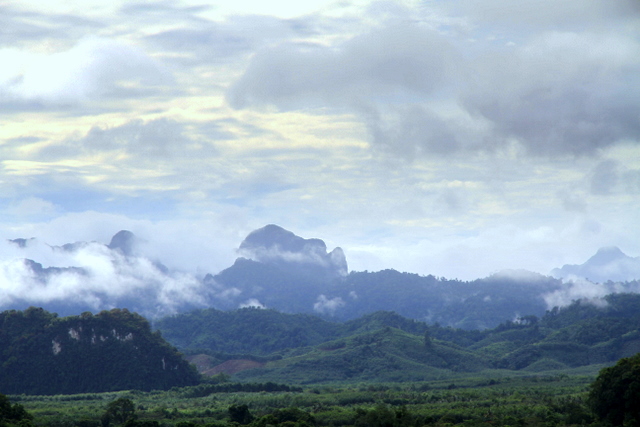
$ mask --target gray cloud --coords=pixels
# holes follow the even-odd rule
[[[578,193],[574,191],[564,190],[560,190],[557,194],[563,207],[566,211],[575,212],[585,212],[587,207],[587,203],[584,198]]]
[[[494,127],[493,138],[504,141],[515,137],[530,153],[538,155],[580,154],[592,154],[626,138],[636,139],[640,131],[640,102],[640,94],[638,77],[640,45],[631,39],[607,34],[546,33],[536,37],[521,47],[515,45],[511,51],[480,58],[474,68],[478,74],[462,97],[463,103],[469,111],[490,121]]]
[[[17,8],[11,5],[0,5],[0,47],[5,46],[11,48],[26,46],[34,42],[44,44],[54,40],[58,43],[71,43],[89,32],[93,32],[104,27],[105,23],[95,20],[68,14],[45,13]]]
[[[626,191],[631,194],[640,194],[640,170],[629,170],[624,172],[622,180],[624,183]]]
[[[158,119],[150,121],[133,120],[120,126],[112,127],[93,126],[83,138],[70,139],[49,145],[38,152],[37,159],[52,160],[104,153],[111,153],[115,155],[126,156],[119,161],[123,163],[130,162],[140,165],[162,159],[172,159],[216,155],[216,150],[211,143],[211,123],[207,124],[208,130],[207,134],[208,138],[201,141],[191,139],[186,134],[185,124],[169,119]],[[218,131],[212,136],[225,137],[230,135]]]
[[[274,104],[283,109],[299,107],[300,103],[317,102],[340,106],[355,106],[380,99],[386,102],[407,102],[414,98],[416,93],[423,97],[438,90],[449,74],[455,72],[456,55],[449,43],[436,32],[409,25],[405,26],[395,26],[356,37],[337,47],[306,44],[286,44],[257,53],[242,77],[230,88],[227,97],[231,105],[238,108],[254,105]]]
[[[617,162],[610,160],[606,160],[601,162],[595,167],[591,173],[590,182],[590,192],[594,195],[609,195],[614,191],[619,181],[618,164]]]
[[[172,52],[180,54],[175,60],[186,64],[201,63],[221,63],[235,57],[245,56],[259,48],[263,48],[282,41],[314,32],[316,24],[310,19],[285,20],[274,17],[258,15],[234,15],[221,22],[202,20],[172,29],[161,31],[145,37],[146,41],[166,52]]]
[[[365,117],[371,136],[376,148],[380,148],[386,151],[399,154],[409,159],[428,153],[450,154],[458,150],[463,143],[455,128],[453,123],[442,118],[433,112],[419,105],[402,105],[384,108],[386,112],[382,113],[374,107],[370,108]]]
[[[460,151],[493,151],[510,148],[515,142],[528,153],[538,156],[577,155],[592,155],[625,139],[636,141],[640,131],[640,86],[637,75],[640,68],[640,45],[634,38],[621,33],[543,32],[510,47],[497,46],[491,41],[483,41],[480,47],[413,25],[389,27],[358,36],[344,43],[332,46],[288,44],[258,52],[243,75],[228,90],[227,99],[234,108],[274,105],[283,110],[323,106],[346,107],[358,113],[368,128],[374,146],[410,157],[423,154],[449,154]]]
[[[453,16],[463,16],[467,25],[490,25],[494,28],[521,32],[566,29],[609,29],[611,25],[618,25],[622,22],[629,22],[638,21],[640,14],[640,4],[634,0],[622,0],[613,2],[606,0],[586,0],[579,2],[560,2],[553,0],[523,0],[515,4],[509,0],[493,0],[487,1],[465,0],[454,0],[437,6]]]

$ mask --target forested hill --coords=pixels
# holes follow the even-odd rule
[[[393,312],[378,312],[366,315],[358,319],[342,323],[327,321],[317,316],[305,314],[287,314],[272,310],[252,308],[245,308],[228,312],[212,309],[198,310],[161,319],[155,323],[155,327],[162,331],[163,336],[174,345],[182,349],[238,354],[266,355],[288,349],[313,346],[338,338],[387,327],[392,327],[419,335],[424,333],[428,328],[425,323],[405,318]]]
[[[640,294],[611,294],[596,305],[589,301],[577,301],[567,307],[551,310],[541,317],[531,315],[523,316],[514,321],[507,321],[492,329],[466,330],[415,321],[391,312],[378,312],[344,323],[331,322],[308,315],[286,314],[270,310],[249,308],[228,312],[202,310],[163,319],[155,324],[169,341],[193,356],[199,353],[205,371],[213,374],[226,372],[251,381],[317,382],[334,380],[341,381],[375,381],[426,380],[462,372],[488,370],[524,371],[533,373],[562,371],[592,365],[594,369],[640,352]],[[243,371],[236,369],[240,365],[244,365]],[[260,363],[244,363],[248,360]]]
[[[160,389],[197,384],[199,376],[193,367],[182,359],[181,355],[156,332],[152,332],[149,324],[143,317],[125,310],[116,309],[93,315],[89,313],[61,318],[40,308],[30,308],[24,311],[11,310],[0,313],[0,394],[65,394],[133,389],[144,390]]]

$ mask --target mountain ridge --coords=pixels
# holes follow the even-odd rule
[[[579,278],[602,283],[610,281],[628,281],[640,279],[640,257],[631,257],[626,254],[616,246],[601,247],[595,254],[582,264],[566,264],[560,268],[553,269],[550,274],[554,277],[568,279]]]
[[[311,383],[331,381],[418,381],[456,375],[462,372],[475,372],[479,375],[511,375],[515,371],[523,373],[551,373],[570,369],[594,367],[594,370],[640,351],[640,294],[618,294],[605,297],[606,305],[597,306],[585,301],[577,301],[565,308],[550,310],[541,317],[529,315],[505,322],[492,329],[468,331],[411,320],[392,312],[378,312],[349,321],[336,323],[321,319],[310,322],[297,315],[257,309],[244,309],[222,314],[214,311],[200,311],[165,319],[155,324],[171,342],[175,336],[187,336],[179,329],[206,324],[207,336],[189,335],[198,348],[184,341],[178,346],[193,358],[208,358],[207,371],[216,373],[225,372],[244,381],[286,381],[292,383]],[[226,366],[241,366],[241,370],[225,371]],[[315,336],[313,341],[298,338]],[[190,317],[190,321],[176,322]]]
[[[39,253],[36,239],[14,239],[10,243],[18,252],[35,249],[37,254],[48,250],[47,264],[26,258],[13,260],[8,270],[19,273],[0,300],[0,308],[25,308],[33,304],[63,314],[126,307],[153,319],[195,309],[211,307],[230,311],[239,307],[254,306],[292,313],[317,314],[335,320],[349,320],[379,310],[393,310],[406,317],[466,329],[491,328],[525,313],[540,316],[556,305],[563,306],[586,294],[600,298],[611,292],[640,292],[640,283],[591,285],[572,276],[562,279],[523,270],[504,270],[471,282],[424,276],[389,269],[376,272],[348,272],[347,261],[341,247],[327,253],[327,246],[320,238],[304,238],[273,223],[249,233],[238,248],[238,257],[232,265],[215,274],[196,275],[169,269],[160,262],[145,255],[143,242],[130,230],[119,230],[107,245],[96,242],[73,242],[62,246],[43,246]],[[601,250],[584,264],[598,264],[606,268],[612,261],[635,259],[625,255],[617,248]]]

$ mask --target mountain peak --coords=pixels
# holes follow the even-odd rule
[[[274,224],[269,224],[250,233],[240,245],[240,250],[254,250],[259,248],[268,249],[278,248],[280,250],[290,252],[298,252],[304,249],[305,245],[309,242],[323,246],[326,251],[326,246],[322,240],[316,239],[305,239],[294,234],[294,233]]]
[[[603,265],[619,260],[627,258],[631,258],[622,252],[617,246],[613,246],[599,248],[597,253],[590,258],[586,263],[593,265]]]
[[[250,233],[240,245],[239,252],[246,257],[265,264],[292,265],[315,265],[327,270],[332,270],[337,276],[343,276],[347,274],[347,263],[343,250],[338,247],[328,254],[327,247],[323,240],[315,238],[305,239],[275,224],[269,224]]]
[[[111,250],[119,250],[126,256],[132,256],[136,242],[136,237],[131,231],[125,230],[121,230],[112,237],[111,241],[108,246]]]
[[[587,279],[591,281],[604,283],[610,280],[620,282],[634,280],[640,278],[640,258],[634,258],[627,255],[615,246],[600,248],[595,254],[582,264],[578,265],[565,265],[561,268],[552,270],[551,275],[558,278],[569,278],[573,276]]]

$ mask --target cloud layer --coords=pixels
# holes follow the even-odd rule
[[[233,249],[251,230],[272,223],[325,239],[329,247],[342,246],[353,270],[391,268],[470,280],[507,268],[524,268],[545,273],[558,265],[579,263],[602,246],[616,245],[632,256],[640,254],[637,213],[640,209],[640,42],[640,8],[636,0],[587,0],[583,2],[481,0],[438,2],[306,2],[293,8],[275,1],[266,11],[242,2],[211,7],[189,0],[178,2],[108,3],[93,1],[81,8],[65,3],[28,1],[0,6],[0,233],[6,239],[35,236],[56,246],[73,240],[106,242],[117,229],[133,228],[153,242],[146,253],[196,277],[201,272],[217,272],[234,261]],[[23,275],[23,266],[11,264],[5,269]]]

